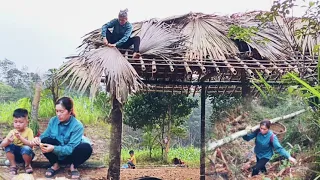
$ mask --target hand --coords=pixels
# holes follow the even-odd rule
[[[50,144],[44,144],[41,146],[40,147],[42,151],[42,153],[48,153],[53,151],[54,150],[54,146]]]
[[[295,158],[291,157],[289,157],[289,161],[293,163],[293,164],[297,164],[297,160]]]
[[[35,137],[31,142],[32,145],[40,145],[41,142],[39,137]]]
[[[13,133],[8,139],[9,142],[13,142],[14,138],[14,137]]]
[[[107,39],[105,38],[103,38],[103,43],[106,45],[110,44],[109,43]]]
[[[112,47],[116,47],[116,44],[110,44],[110,43],[106,46]]]
[[[21,134],[19,132],[15,132],[15,136],[19,139],[21,140]]]

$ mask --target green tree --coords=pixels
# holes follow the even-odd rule
[[[125,107],[125,112],[124,123],[135,129],[143,129],[146,137],[148,135],[148,140],[147,142],[149,150],[154,146],[154,143],[159,143],[162,145],[162,149],[165,149],[164,160],[167,161],[167,155],[169,150],[171,139],[175,136],[180,136],[185,135],[186,129],[184,125],[192,111],[192,109],[198,106],[198,101],[181,94],[162,93],[157,92],[153,93],[141,93],[134,96],[129,100]],[[159,137],[158,141],[153,140],[150,136],[155,136]]]

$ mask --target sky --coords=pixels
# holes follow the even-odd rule
[[[91,31],[101,27],[105,23],[116,17],[120,9],[128,8],[128,16],[130,22],[134,22],[154,18],[160,18],[192,12],[212,13],[223,14],[230,14],[238,12],[245,12],[255,10],[269,10],[272,4],[273,0],[197,0],[190,1],[180,0],[123,0],[119,1],[97,0],[56,0],[52,1],[44,0],[0,0],[0,60],[6,58],[16,63],[18,67],[27,66],[29,71],[42,73],[50,68],[57,68],[65,61],[64,57],[76,54],[77,50],[76,48],[80,45],[82,36]],[[300,15],[300,9],[295,12]]]

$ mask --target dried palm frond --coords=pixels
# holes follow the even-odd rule
[[[262,27],[260,26],[262,22],[254,18],[259,12],[253,12],[255,13],[245,14],[234,19],[234,24],[237,24],[242,27],[256,27],[259,29],[254,36],[251,37],[251,42],[245,42],[253,48],[257,49],[260,55],[265,58],[274,60],[277,59],[285,58],[289,56],[293,53],[291,46],[290,47],[293,38],[291,38],[287,27],[286,29],[284,25],[282,30],[278,25],[272,22],[267,23]]]
[[[227,37],[226,34],[228,27],[225,22],[230,21],[225,17],[221,17],[213,15],[207,15],[200,13],[188,13],[190,14],[167,18],[162,20],[163,22],[175,24],[177,27],[181,29],[181,33],[187,37],[187,39],[184,43],[188,50],[186,54],[187,58],[193,59],[195,58],[200,59],[204,58],[221,59],[226,59],[226,54],[234,54],[238,52],[238,49],[234,42]]]
[[[140,52],[143,54],[150,54],[166,58],[174,54],[182,54],[184,50],[183,45],[182,47],[181,43],[184,39],[184,37],[174,28],[164,23],[160,22],[149,21],[142,24],[142,26],[138,35],[141,39],[140,48]]]
[[[83,92],[90,86],[90,93],[93,97],[100,86],[102,79],[106,85],[106,90],[110,93],[112,97],[116,97],[119,102],[124,103],[127,99],[128,94],[133,91],[137,91],[141,88],[143,84],[139,76],[135,70],[132,66],[123,56],[116,48],[103,47],[86,53],[76,58],[74,58],[63,64],[58,73],[57,77],[65,77],[65,81],[71,78],[69,88],[78,87],[78,91]],[[103,79],[101,78],[106,77]]]
[[[311,32],[309,28],[308,23],[307,21],[303,21],[300,17],[299,19],[294,19],[293,22],[293,31],[295,32],[297,45],[301,48],[302,54],[305,54],[307,52],[311,55],[313,55],[313,51],[315,46],[319,44],[320,44],[320,32],[314,34],[314,32]],[[296,33],[300,30],[304,31],[299,34],[300,33]],[[305,29],[303,28],[308,27]]]
[[[77,48],[81,48],[80,50],[81,54],[82,54],[91,50],[92,49],[96,49],[102,46],[96,46],[94,42],[101,41],[102,39],[101,32],[101,28],[98,29],[94,30],[86,34],[82,37],[83,39],[82,44]],[[133,31],[131,37],[135,36],[136,35],[140,32],[141,27],[143,23],[144,22],[136,22],[132,24],[133,26]],[[112,32],[112,29],[109,30]]]

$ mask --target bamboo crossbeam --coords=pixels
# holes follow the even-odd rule
[[[259,125],[257,125],[248,130],[244,130],[234,133],[229,136],[219,140],[215,141],[209,142],[207,148],[210,152],[210,150],[214,150],[217,148],[238,138],[246,135],[256,130],[261,126]],[[306,110],[307,109],[303,109],[301,110],[300,110],[290,114],[275,118],[274,118],[270,120],[272,124],[273,123],[278,122],[278,121],[288,119],[296,116],[305,112]]]
[[[248,72],[251,77],[255,76],[254,75],[254,74],[249,68],[240,58],[236,57],[234,58],[238,60],[238,62],[239,62],[243,65],[244,69]]]
[[[284,64],[291,68],[297,73],[299,74],[300,73],[297,67],[293,67],[291,64],[286,61],[285,60]]]
[[[277,72],[278,70],[281,75],[285,74],[283,73],[285,72],[274,64],[275,63],[270,62],[270,66],[271,64],[275,70],[276,68]]]
[[[235,75],[237,74],[237,72],[233,66],[231,66],[229,62],[225,60],[222,62],[224,62],[231,72]]]
[[[268,74],[269,77],[272,73],[263,65],[257,60],[253,58],[253,59],[260,68],[264,69],[265,73]]]
[[[215,61],[214,60],[210,61],[212,62],[213,66],[218,74],[219,72],[220,74],[220,70],[217,65]]]
[[[146,70],[146,68],[143,60],[141,56],[140,58],[141,70],[144,71]]]
[[[155,73],[157,70],[155,61],[152,61],[152,73]]]
[[[306,68],[306,69],[311,75],[314,71],[313,70],[309,68],[304,64],[302,64],[298,62],[299,65]],[[297,60],[293,58],[289,58],[292,59],[290,60],[297,61]]]
[[[202,63],[198,62],[197,63],[197,64],[200,68],[203,74],[206,73],[206,69]]]
[[[187,62],[185,60],[184,65],[185,69],[187,73],[187,74],[191,74],[192,72]]]
[[[173,73],[174,69],[172,61],[170,61],[168,62],[171,73],[172,71]]]

